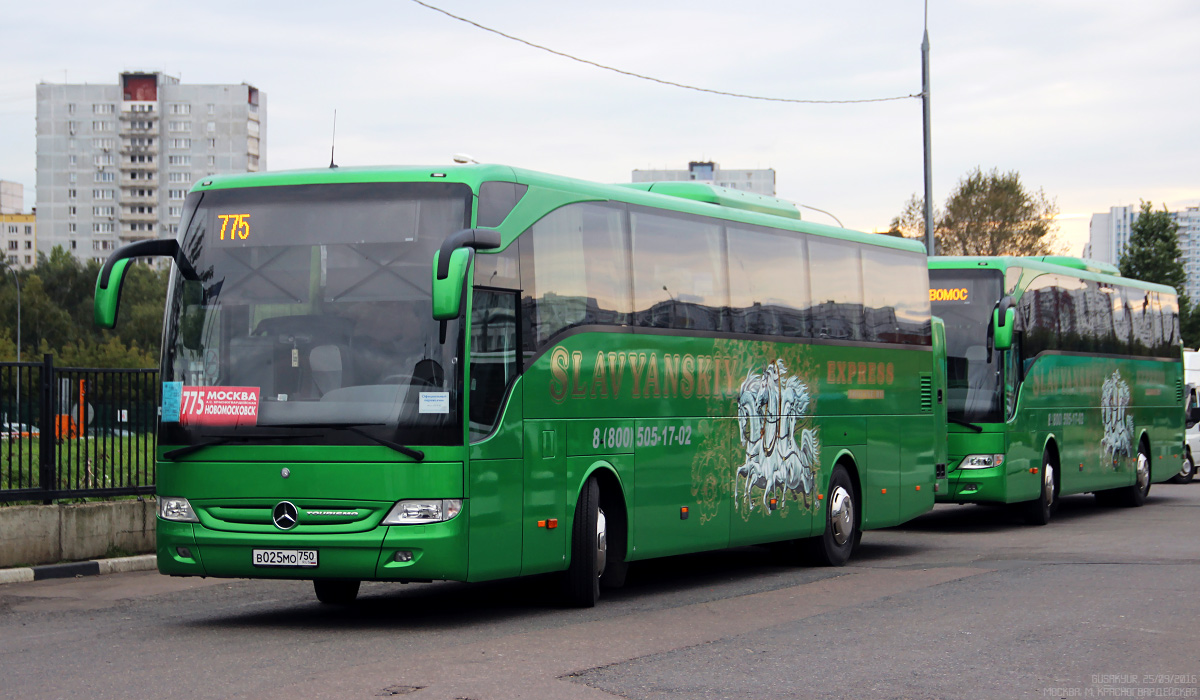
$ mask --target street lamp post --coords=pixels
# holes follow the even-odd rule
[[[19,280],[16,272],[10,264],[3,262],[5,269],[12,274],[17,296],[17,322],[16,345],[16,357],[18,365],[17,369],[16,382],[14,393],[14,408],[18,414],[16,422],[20,423],[19,406],[20,378],[21,346],[21,300]]]

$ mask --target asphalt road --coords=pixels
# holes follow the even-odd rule
[[[593,611],[556,607],[552,581],[537,579],[481,584],[365,584],[358,605],[345,610],[320,606],[306,582],[176,579],[143,572],[0,586],[0,698],[365,698],[404,695],[418,700],[451,699],[948,698],[1198,697],[1200,669],[1200,485],[1155,485],[1142,509],[1108,509],[1086,496],[1065,499],[1055,521],[1043,528],[1026,527],[1004,509],[945,505],[903,527],[867,533],[851,565],[838,569],[793,567],[765,548],[744,548],[633,565],[626,589],[609,593]]]

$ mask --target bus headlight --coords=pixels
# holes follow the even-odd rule
[[[975,455],[966,455],[960,464],[960,468],[965,469],[976,469],[989,468],[1002,465],[1004,461],[1004,454],[977,454]]]
[[[423,524],[447,521],[458,515],[462,507],[462,499],[412,499],[397,502],[383,519],[382,524],[393,525]]]
[[[186,498],[173,497],[159,497],[158,502],[158,511],[159,517],[165,520],[180,522],[191,522],[195,523],[199,521],[194,511]]]

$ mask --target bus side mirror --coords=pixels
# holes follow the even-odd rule
[[[433,316],[435,320],[446,321],[454,319],[459,316],[471,259],[472,250],[498,248],[502,242],[500,233],[490,229],[464,229],[447,237],[434,257],[432,289]]]
[[[994,348],[997,350],[1009,350],[1012,346],[1013,332],[1015,325],[1015,310],[1010,306],[1002,310],[998,308],[993,312]]]
[[[93,316],[95,324],[101,328],[110,329],[115,326],[119,304],[121,289],[130,259],[137,257],[153,257],[158,256],[171,257],[177,264],[186,279],[195,280],[199,279],[194,269],[182,254],[178,242],[173,239],[155,239],[136,242],[120,247],[112,253],[103,265],[97,278],[94,300]]]
[[[469,248],[457,248],[446,256],[447,263],[442,264],[444,251],[440,250],[435,253],[434,262],[434,272],[432,284],[432,306],[434,320],[445,321],[456,319],[460,314],[467,274],[470,268],[471,257],[474,252]],[[438,270],[446,269],[446,276],[439,279]]]
[[[119,307],[120,293],[129,259],[122,259],[114,262],[111,266],[107,263],[98,276],[95,291],[93,313],[94,323],[98,328],[109,329],[114,328]]]

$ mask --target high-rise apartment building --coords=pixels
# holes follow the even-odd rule
[[[1084,249],[1084,256],[1118,266],[1128,244],[1131,227],[1140,214],[1140,208],[1130,205],[1110,208],[1109,212],[1093,214],[1090,222],[1088,243]],[[1178,211],[1170,212],[1170,216],[1178,225],[1178,240],[1187,281],[1184,289],[1179,291],[1185,293],[1193,300],[1200,300],[1200,206],[1190,206]]]
[[[117,84],[38,84],[37,89],[37,248],[46,253],[59,245],[81,259],[103,260],[120,244],[150,238],[176,235],[185,197],[194,181],[214,174],[266,170],[266,94],[249,84],[227,85],[183,84],[179,79],[157,72],[121,72]]]
[[[1139,208],[1132,206],[1110,207],[1109,213],[1092,214],[1089,227],[1089,241],[1084,250],[1084,257],[1116,265],[1128,243],[1131,224],[1137,219]]]
[[[631,182],[698,181],[739,190],[747,191],[766,196],[775,196],[776,172],[772,169],[738,170],[722,170],[718,164],[713,162],[690,162],[687,170],[633,170]]]
[[[1178,236],[1187,280],[1185,292],[1193,304],[1200,300],[1200,206],[1189,206],[1182,210],[1171,213],[1172,218],[1178,225]]]

